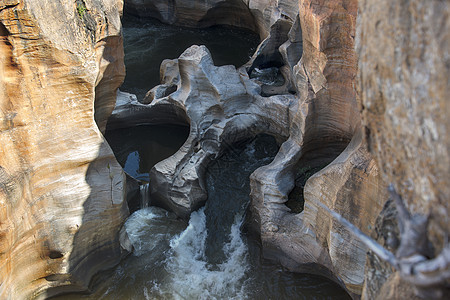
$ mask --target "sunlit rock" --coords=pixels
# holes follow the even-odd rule
[[[101,134],[114,105],[115,91],[124,77],[123,56],[120,19],[121,1],[86,0],[82,1],[11,1],[0,3],[0,267],[0,299],[20,299],[43,298],[62,292],[86,290],[93,275],[118,263],[122,253],[119,241],[119,229],[129,212],[124,199],[125,175]],[[94,122],[94,105],[96,109]]]

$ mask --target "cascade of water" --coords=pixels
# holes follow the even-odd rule
[[[174,299],[242,299],[246,298],[245,283],[246,274],[250,267],[247,255],[247,248],[243,240],[239,228],[243,218],[236,218],[235,222],[231,225],[230,241],[222,246],[225,257],[224,261],[217,265],[212,265],[207,262],[206,251],[206,241],[208,233],[206,226],[206,220],[205,209],[203,208],[198,211],[191,214],[189,225],[180,235],[175,237],[170,241],[171,253],[167,260],[167,270],[171,276],[171,281],[169,285],[169,290],[175,292]]]
[[[207,172],[208,200],[206,206],[191,214],[190,220],[188,225],[174,214],[158,207],[149,206],[133,213],[125,222],[124,227],[134,248],[133,255],[129,255],[103,283],[97,293],[86,299],[158,299],[167,300],[192,299],[350,299],[337,284],[325,279],[303,274],[292,274],[275,265],[264,264],[257,245],[246,238],[240,230],[249,198],[249,176],[255,168],[270,163],[277,150],[275,140],[266,137],[256,139],[244,148],[239,147],[224,155],[209,166]],[[142,207],[148,205],[149,185],[141,185]],[[64,296],[61,300],[81,299]]]
[[[146,208],[148,207],[150,202],[149,191],[149,183],[145,183],[141,185],[140,186],[140,208]]]

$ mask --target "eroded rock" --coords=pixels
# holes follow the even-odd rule
[[[162,84],[150,90],[144,102],[149,104],[137,103],[130,105],[146,112],[147,120],[164,121],[154,113],[171,108],[172,112],[157,114],[167,117],[167,122],[184,112],[191,126],[190,136],[182,148],[172,157],[156,165],[151,172],[151,192],[154,203],[172,210],[184,217],[203,204],[207,197],[203,177],[207,164],[221,153],[226,146],[261,132],[273,134],[282,141],[289,137],[272,163],[255,171],[251,177],[252,201],[251,205],[253,228],[260,234],[265,255],[280,261],[291,270],[314,272],[329,276],[342,284],[355,295],[360,294],[365,262],[365,247],[351,235],[333,222],[331,216],[317,212],[314,202],[319,201],[332,205],[339,203],[342,211],[354,218],[361,218],[367,214],[363,209],[347,211],[353,205],[367,205],[372,215],[364,219],[362,226],[372,226],[381,207],[381,198],[370,199],[380,186],[377,170],[361,143],[359,110],[354,89],[356,69],[356,57],[353,49],[356,13],[356,1],[335,1],[323,8],[317,1],[300,1],[300,18],[291,2],[270,3],[250,1],[249,5],[265,37],[251,61],[237,72],[232,66],[214,67],[206,48],[193,46],[177,59],[164,62],[161,69]],[[307,182],[308,189],[329,191],[329,199],[310,192],[305,194],[305,212],[295,214],[285,205],[302,169],[317,170],[329,165],[325,170]],[[281,68],[286,84],[275,88],[266,84],[261,78],[249,79],[247,74],[258,68]],[[349,247],[341,254],[337,249],[343,244]],[[357,252],[355,260],[348,259],[348,253]],[[265,98],[271,93],[278,95]],[[302,34],[303,26],[308,30]]]
[[[102,129],[114,105],[115,90],[122,80],[124,75],[120,18],[121,1],[86,0],[82,1],[3,1],[0,5],[0,218],[0,299],[45,298],[62,292],[75,291],[86,291],[93,274],[117,264],[122,254],[119,242],[119,229],[129,210],[124,202],[125,182],[124,173],[104,139],[94,120],[94,102],[103,108],[96,111],[95,118]]]
[[[354,296],[360,295],[363,283],[366,247],[350,233],[337,224],[330,215],[317,209],[315,202],[319,201],[342,212],[351,220],[358,220],[366,231],[372,226],[385,198],[379,192],[383,185],[378,178],[378,169],[365,151],[360,132],[360,119],[355,90],[356,56],[354,49],[354,41],[357,1],[329,1],[325,7],[321,1],[300,1],[299,19],[301,24],[293,26],[289,34],[289,39],[281,48],[284,63],[292,71],[291,80],[295,83],[299,106],[290,126],[290,137],[271,164],[255,171],[251,178],[252,194],[252,215],[259,231],[266,255],[275,258],[292,270],[303,272],[309,263],[319,264],[327,269],[320,272],[340,282]],[[303,205],[304,211],[291,211],[286,205],[290,200],[288,196],[296,184],[296,177],[322,168],[306,182],[303,203],[291,207]],[[296,62],[298,54],[288,52],[290,44],[299,42],[298,27],[301,27],[303,51],[300,61]],[[293,189],[297,193],[303,193],[302,189]]]
[[[172,84],[176,82],[177,88],[167,96],[153,99],[149,105],[131,101],[127,104],[133,110],[141,110],[149,122],[170,123],[184,112],[190,125],[190,134],[186,142],[176,154],[154,166],[150,173],[151,197],[153,203],[170,209],[186,219],[191,212],[204,204],[207,196],[203,177],[207,164],[236,142],[252,137],[259,133],[272,134],[280,140],[288,137],[289,120],[292,116],[294,95],[281,95],[268,98],[260,96],[260,86],[249,79],[245,69],[238,70],[232,65],[218,67],[214,66],[210,53],[204,46],[191,46],[178,59],[171,62],[170,66],[178,66],[179,76],[166,76],[165,71],[173,72],[172,68],[164,68],[168,63],[163,64],[162,77]],[[125,120],[129,119],[128,110],[122,114],[119,106],[110,122],[122,118]],[[164,81],[162,85],[153,89],[162,91],[167,87]],[[131,116],[131,123],[136,119]]]

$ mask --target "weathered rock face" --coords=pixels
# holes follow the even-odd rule
[[[357,1],[327,1],[326,5],[321,1],[300,1],[299,17],[301,28],[303,51],[300,61],[294,65],[282,47],[283,58],[291,68],[292,78],[297,90],[299,109],[291,121],[290,136],[272,163],[255,171],[252,175],[252,207],[253,216],[259,230],[266,255],[276,258],[289,268],[299,271],[312,271],[304,268],[307,263],[317,263],[325,267],[354,295],[360,295],[362,289],[367,248],[349,232],[335,221],[327,212],[318,206],[318,201],[354,221],[368,234],[385,200],[384,186],[379,177],[377,167],[364,147],[360,130],[360,117],[355,88],[356,68],[356,55],[354,49],[354,41],[357,7]],[[292,198],[297,193],[303,193],[304,204]],[[295,41],[294,26],[291,30],[289,42]],[[307,173],[316,173],[305,183]],[[304,190],[295,186],[304,183]],[[290,210],[286,204],[297,209]]]
[[[393,184],[411,213],[429,214],[428,236],[434,247],[434,255],[439,254],[450,230],[449,207],[450,187],[448,183],[448,174],[450,174],[450,142],[448,135],[450,128],[448,100],[450,96],[449,82],[450,64],[449,56],[450,42],[450,22],[449,17],[450,7],[448,1],[382,1],[360,0],[360,15],[358,21],[358,43],[359,67],[358,86],[363,107],[362,114],[368,149],[378,164],[384,182]],[[368,272],[364,294],[364,299],[374,299],[381,290],[390,291],[390,298],[407,298],[414,289],[402,281],[387,279],[392,270],[375,263],[372,255],[371,262],[376,272]],[[389,218],[389,214],[383,214],[380,223]],[[380,234],[380,243],[385,244]],[[399,274],[393,274],[392,278],[397,278]]]
[[[333,273],[342,280],[350,292],[357,295],[361,294],[364,278],[367,247],[342,225],[336,220],[330,217],[318,203],[319,201],[349,220],[366,234],[370,234],[375,222],[376,217],[380,211],[386,198],[385,187],[379,175],[378,169],[374,161],[366,150],[365,145],[362,141],[362,133],[358,132],[344,152],[329,165],[311,177],[306,183],[304,190],[305,203],[304,222],[314,229],[317,235],[317,242],[328,249],[331,261]]]
[[[121,224],[128,213],[124,198],[124,174],[102,136],[94,120],[94,103],[104,109],[96,111],[95,118],[102,129],[114,105],[115,90],[122,80],[124,74],[119,15],[122,3],[116,0],[54,1],[9,0],[0,2],[0,271],[0,299],[15,299],[44,298],[64,291],[87,290],[89,282],[94,274],[117,263],[121,255],[118,234]]]

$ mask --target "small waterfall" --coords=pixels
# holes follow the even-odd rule
[[[350,299],[344,291],[332,281],[310,275],[289,273],[277,265],[265,264],[257,244],[248,239],[241,233],[240,228],[244,221],[245,210],[249,202],[249,175],[258,167],[270,163],[278,149],[274,139],[262,136],[243,147],[234,149],[209,165],[207,172],[208,201],[205,206],[192,213],[188,225],[173,213],[158,207],[150,206],[149,199],[149,184],[144,184],[140,186],[142,208],[131,215],[123,225],[134,248],[133,254],[127,257],[116,270],[107,286],[91,299],[159,299],[163,300],[206,299],[210,300],[229,299]]]
[[[149,205],[150,200],[149,193],[149,183],[145,183],[141,185],[140,186],[140,208],[147,208]]]
[[[239,229],[242,218],[237,217],[233,224],[226,224],[231,227],[230,240],[228,243],[221,245],[225,254],[225,259],[220,264],[214,265],[209,264],[206,253],[206,242],[208,234],[208,230],[206,227],[206,221],[205,208],[201,209],[191,214],[189,225],[180,235],[173,238],[170,242],[171,251],[167,261],[166,268],[170,275],[171,281],[169,284],[169,290],[176,293],[172,296],[176,299],[246,299],[246,278],[250,267],[247,255],[248,251]]]

